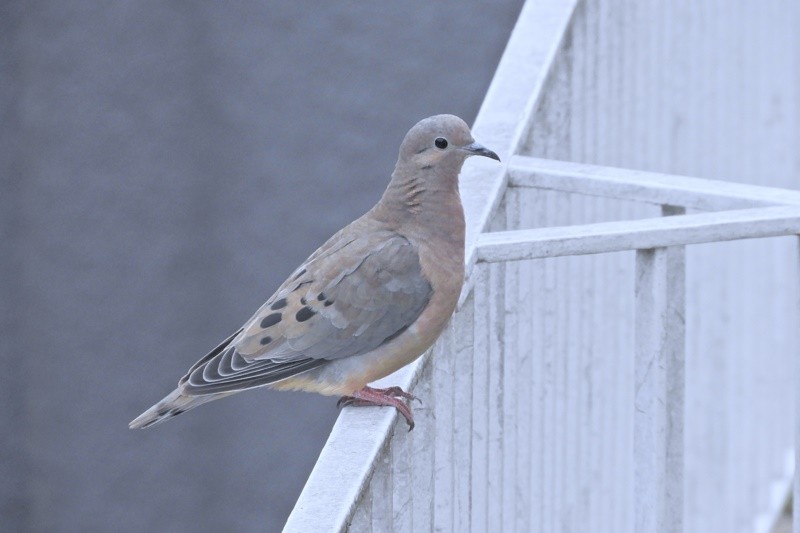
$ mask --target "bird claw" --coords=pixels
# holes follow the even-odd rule
[[[410,401],[417,401],[421,405],[423,404],[422,400],[418,397],[412,394],[405,391],[399,386],[394,386],[384,389],[374,389],[372,390],[380,391],[386,394],[390,395],[394,397],[401,397]]]
[[[348,406],[353,405],[359,400],[353,396],[342,396],[337,402],[336,407],[340,408]]]
[[[410,432],[415,426],[410,406],[404,400],[412,401],[416,400],[422,403],[416,396],[404,391],[399,387],[395,386],[384,389],[379,389],[366,386],[351,395],[342,396],[337,402],[337,407],[341,407],[352,406],[356,407],[365,406],[392,406],[404,417],[409,427]]]

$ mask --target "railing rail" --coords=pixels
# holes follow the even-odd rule
[[[477,255],[478,261],[495,262],[602,253],[726,241],[791,235],[800,233],[800,206],[777,206],[771,207],[686,215],[678,217],[645,219],[619,222],[614,222],[485,233],[478,238]]]
[[[602,166],[516,155],[509,164],[509,186],[556,190],[587,195],[592,195],[662,205],[677,205],[689,208],[708,211],[741,209],[781,205],[800,205],[800,191],[717,180],[702,179],[676,175]]]

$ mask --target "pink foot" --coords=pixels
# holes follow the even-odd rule
[[[337,407],[350,406],[391,406],[396,408],[404,417],[411,431],[414,427],[413,415],[409,405],[403,400],[419,400],[415,396],[402,390],[400,387],[393,387],[382,389],[366,386],[351,395],[341,397],[337,403]]]

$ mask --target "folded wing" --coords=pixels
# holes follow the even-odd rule
[[[368,237],[337,240],[324,246],[297,269],[269,300],[239,331],[196,364],[180,381],[184,393],[194,395],[235,391],[268,384],[308,371],[335,359],[365,354],[400,335],[418,318],[430,300],[432,287],[422,272],[416,248],[405,237],[389,232],[370,232]]]

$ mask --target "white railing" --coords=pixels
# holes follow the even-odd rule
[[[646,202],[663,202],[664,214],[682,216],[481,234],[478,241],[478,261],[490,263],[636,250],[634,277],[635,287],[634,472],[635,515],[634,532],[683,531],[684,497],[684,465],[685,315],[685,245],[732,240],[794,235],[800,234],[800,194],[793,191],[738,185],[732,188],[723,182],[682,178],[679,190],[664,189],[663,176],[617,169],[605,169],[552,161],[520,158],[512,163],[513,184],[536,187],[539,176],[546,176],[548,189],[571,188],[587,176],[591,176],[590,193],[615,197],[623,193],[628,199]],[[783,205],[689,215],[681,214],[687,206],[721,206],[762,205],[766,203]],[[776,480],[785,490],[778,493],[767,514],[775,516],[785,498],[788,477]],[[792,475],[789,467],[784,475]]]
[[[390,409],[344,409],[286,526],[289,532],[324,531],[769,531],[787,496],[794,468],[796,355],[800,346],[800,287],[796,236],[800,231],[800,192],[775,188],[800,184],[800,165],[789,147],[800,145],[798,34],[793,28],[800,6],[790,0],[747,3],[641,1],[624,6],[606,0],[530,0],[524,8],[473,129],[476,138],[499,152],[508,165],[502,169],[471,160],[462,174],[461,189],[466,211],[468,280],[456,316],[429,354],[384,381],[412,389],[425,403],[414,408],[418,427],[409,434]],[[774,54],[775,47],[796,53],[793,59]],[[716,179],[679,177],[674,172]]]

